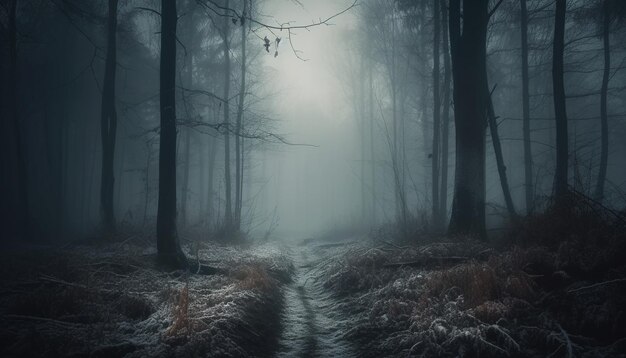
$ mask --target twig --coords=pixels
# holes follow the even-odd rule
[[[503,0],[500,0],[488,14],[488,18],[489,18],[494,14],[501,4],[502,4]]]
[[[108,293],[115,292],[115,291],[107,289],[91,287],[84,285],[69,282],[62,280],[49,276],[42,275],[40,278],[42,281],[46,281],[52,283],[54,283],[67,286],[79,288],[87,290],[92,290],[100,292]]]
[[[578,288],[570,290],[566,293],[574,293],[580,291],[597,287],[608,284],[624,282],[626,282],[626,278],[619,278],[621,279],[616,279],[597,283],[587,286],[585,286]]]
[[[2,316],[5,318],[10,319],[24,320],[37,321],[49,323],[53,323],[68,328],[73,328],[79,325],[78,324],[71,322],[62,321],[49,318],[33,316],[23,315],[10,314]]]
[[[484,345],[491,348],[500,355],[503,356],[507,356],[509,355],[507,351],[500,347],[483,339],[479,337],[478,336],[478,341],[482,343]]]
[[[394,243],[389,241],[381,240],[381,242],[385,244],[397,248],[395,249],[405,250],[411,248],[408,246],[400,246]]]
[[[583,199],[588,200],[587,205],[593,209],[593,208],[588,202],[590,202],[594,204],[599,206],[602,209],[610,213],[623,223],[626,224],[626,220],[623,215],[607,207],[598,201],[578,191],[572,187],[570,187],[569,190]]]
[[[314,248],[318,249],[325,248],[339,247],[344,246],[355,244],[358,243],[355,241],[346,241],[348,242],[331,243],[321,244],[314,247]]]
[[[390,267],[399,267],[403,266],[414,267],[419,267],[427,265],[433,263],[443,264],[444,263],[458,263],[470,260],[468,257],[452,256],[448,256],[446,257],[425,257],[421,259],[414,261],[403,262],[389,263],[384,264],[383,267],[389,268]]]
[[[556,325],[559,329],[561,333],[564,337],[566,342],[567,352],[567,354],[568,358],[572,358],[573,356],[573,351],[572,344],[568,335],[564,329],[559,325],[561,324],[556,323]]]
[[[88,289],[88,287],[84,285],[69,282],[49,276],[43,275],[39,278],[43,281],[69,286],[74,287],[85,289]]]

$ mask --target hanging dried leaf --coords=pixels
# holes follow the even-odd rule
[[[270,42],[268,38],[267,37],[266,35],[264,39],[264,44],[263,46],[265,47],[266,51],[267,52],[269,53]]]

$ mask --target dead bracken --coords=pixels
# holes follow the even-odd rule
[[[291,266],[279,250],[269,246],[250,249],[237,249],[210,244],[205,249],[223,258],[222,263],[233,269],[231,275],[197,276],[181,272],[163,272],[154,267],[152,256],[141,255],[147,248],[131,243],[124,248],[107,254],[94,253],[88,245],[49,251],[22,251],[18,254],[4,253],[0,270],[6,272],[14,267],[24,267],[24,270],[3,279],[1,300],[2,304],[0,338],[5,343],[2,347],[2,356],[20,356],[89,355],[102,357],[119,356],[135,357],[152,356],[245,356],[270,351],[280,329],[279,317],[282,305],[281,282],[269,272],[280,272],[279,277],[289,277]],[[201,254],[199,259],[212,260],[210,256]],[[114,244],[109,249],[117,250]]]

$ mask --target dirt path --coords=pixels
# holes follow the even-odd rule
[[[276,357],[354,357],[355,355],[348,343],[343,340],[342,335],[344,322],[337,318],[333,308],[335,303],[315,282],[311,268],[324,256],[322,251],[306,246],[293,246],[292,251],[292,256],[296,270],[294,281],[286,290],[285,297],[285,308],[283,320],[283,332],[279,342],[279,350]]]

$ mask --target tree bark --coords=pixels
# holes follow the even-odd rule
[[[191,142],[191,129],[187,127],[184,128],[185,136],[185,144],[183,152],[184,157],[183,176],[183,181],[181,189],[181,199],[180,210],[181,218],[180,222],[184,226],[188,223],[187,211],[189,192],[189,176],[191,168],[190,160]],[[189,13],[189,20],[187,21],[186,32],[188,43],[188,50],[186,56],[186,66],[185,77],[183,83],[184,86],[190,89],[193,89],[193,62],[194,58],[193,53],[195,34],[195,26],[193,12],[191,7],[192,1],[187,2],[187,6]],[[190,120],[193,115],[192,111],[185,98],[184,99],[184,92],[182,95],[184,100],[185,114]]]
[[[145,192],[143,210],[143,216],[142,227],[145,227],[147,220],[148,207],[150,190],[150,164],[152,160],[152,147],[149,141],[146,143],[147,153],[146,164],[144,178],[145,183],[144,184],[144,190]]]
[[[360,200],[361,214],[360,223],[364,228],[367,221],[366,176],[366,135],[367,131],[366,120],[366,112],[365,89],[366,80],[365,67],[365,59],[361,57],[359,60],[360,64],[358,79],[359,87],[359,92],[357,101],[358,110],[357,114],[359,118],[358,119],[361,123],[358,129],[360,130],[360,193],[361,191]]]
[[[607,105],[608,86],[610,77],[611,62],[610,45],[610,17],[609,0],[604,0],[603,5],[603,47],[604,59],[603,78],[601,90],[600,116],[601,128],[601,146],[600,165],[595,194],[595,199],[602,203],[604,196],[604,186],[606,179],[608,157],[609,139]]]
[[[448,10],[446,5],[441,8],[443,39],[444,80],[444,92],[442,116],[441,161],[441,188],[439,213],[442,220],[442,226],[447,216],[448,186],[448,171],[449,149],[449,120],[450,98],[450,82],[451,78],[450,57],[449,47],[448,24]]]
[[[440,118],[441,111],[440,88],[440,61],[439,57],[440,39],[440,19],[439,8],[440,0],[433,0],[434,31],[433,32],[433,129],[432,152],[432,164],[431,168],[432,182],[432,216],[435,229],[439,229],[441,225],[439,190],[439,184],[440,160],[439,156],[441,123]]]
[[[451,0],[450,5],[450,32],[453,72],[456,133],[456,160],[455,183],[451,217],[448,233],[452,235],[467,235],[486,238],[485,214],[485,137],[487,106],[485,91],[487,85],[486,60],[486,39],[488,19],[488,0],[463,1],[463,32],[461,36],[460,0]]]
[[[374,97],[373,74],[373,61],[370,60],[369,69],[369,111],[370,121],[369,125],[370,147],[371,191],[371,210],[370,225],[372,228],[376,226],[376,206],[375,163],[376,163],[375,158],[374,129]]]
[[[208,209],[207,212],[208,218],[207,222],[209,230],[212,229],[211,226],[212,222],[216,222],[214,216],[215,216],[213,198],[214,200],[214,190],[215,166],[217,151],[217,138],[211,138],[208,148],[208,164],[207,173],[208,177],[207,190],[207,205]]]
[[[116,57],[117,13],[118,0],[108,0],[107,48],[101,106],[101,124],[102,158],[100,201],[102,226],[105,234],[109,235],[113,233],[115,229],[114,204],[114,163],[116,139],[117,116],[115,103]]]
[[[157,221],[157,246],[159,259],[161,263],[169,267],[184,268],[188,266],[187,260],[181,249],[177,235],[176,218],[176,113],[176,30],[177,18],[176,1],[168,0],[161,0],[161,46],[160,69],[160,140],[159,163],[159,191]]]
[[[2,139],[5,147],[2,154],[7,160],[2,162],[2,175],[4,196],[0,199],[2,203],[3,217],[7,219],[9,226],[5,228],[8,235],[14,234],[21,237],[26,237],[28,233],[28,220],[29,216],[28,197],[28,181],[24,149],[22,145],[22,128],[18,108],[18,68],[17,63],[18,59],[17,48],[17,0],[9,0],[7,8],[8,66],[6,76],[6,95],[5,99],[6,111],[0,114],[6,116],[3,121],[6,137]]]
[[[226,233],[230,233],[233,228],[232,195],[230,160],[230,105],[229,105],[231,70],[229,35],[229,27],[230,17],[224,17],[223,30],[224,78],[224,92],[223,96],[224,102],[223,124],[225,129],[224,137],[225,141],[224,157],[225,163],[225,222],[224,224]],[[229,0],[226,0],[225,7],[229,8]]]
[[[183,181],[181,191],[181,196],[180,213],[181,218],[180,222],[184,228],[187,223],[187,204],[189,192],[189,184],[190,162],[190,154],[191,150],[190,146],[191,138],[191,132],[189,128],[184,128],[185,138],[184,137],[185,144],[183,152],[184,157],[183,176]]]
[[[242,181],[243,177],[242,158],[241,135],[242,126],[244,105],[246,86],[246,40],[247,34],[245,17],[247,12],[248,4],[247,0],[243,0],[243,11],[241,19],[241,80],[237,114],[235,131],[236,135],[235,139],[236,155],[236,184],[235,207],[235,229],[239,231],[241,223],[242,199]]]
[[[568,194],[568,129],[564,83],[564,67],[563,63],[564,43],[565,16],[566,12],[566,0],[556,0],[555,23],[553,47],[553,62],[552,67],[553,95],[556,125],[556,164],[555,179],[554,183],[555,187],[554,192],[557,203],[562,202]]]
[[[397,80],[396,75],[397,71],[396,66],[396,35],[395,12],[392,11],[392,28],[391,61],[390,67],[391,81],[392,112],[393,138],[393,143],[392,164],[394,168],[395,201],[396,211],[396,220],[402,219],[403,230],[405,229],[404,210],[403,210],[401,186],[400,171],[398,156],[398,138],[397,99]]]
[[[525,203],[527,214],[533,213],[534,203],[533,166],[530,133],[530,118],[529,95],[529,80],[528,57],[528,42],[527,38],[528,32],[528,23],[527,0],[520,0],[521,12],[521,40],[522,84],[522,105],[523,137],[524,158],[525,178]]]

